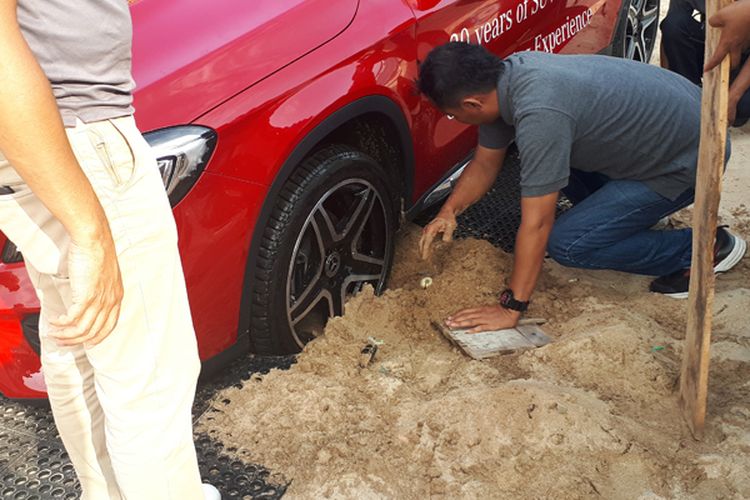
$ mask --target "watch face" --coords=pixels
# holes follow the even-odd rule
[[[508,305],[512,297],[511,293],[507,290],[506,290],[501,294],[500,299],[500,301],[502,305]]]
[[[505,307],[505,308],[521,312],[525,311],[529,303],[516,300],[511,289],[505,289],[500,296],[499,302],[501,306]]]

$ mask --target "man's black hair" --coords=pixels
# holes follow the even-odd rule
[[[463,98],[469,95],[477,93],[486,93],[496,88],[497,82],[503,68],[501,59],[480,46],[461,42],[449,42],[432,50],[419,68],[418,89],[441,109],[458,106]]]

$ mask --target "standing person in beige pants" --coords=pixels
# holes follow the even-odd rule
[[[201,484],[192,436],[191,407],[200,366],[178,250],[175,224],[154,158],[132,119],[132,79],[130,75],[130,18],[126,0],[1,0],[0,5],[0,229],[20,248],[41,303],[40,331],[43,369],[55,421],[80,481],[84,500],[197,500],[221,498],[215,488]]]

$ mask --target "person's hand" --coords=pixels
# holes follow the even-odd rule
[[[750,47],[750,0],[740,0],[721,9],[708,19],[710,26],[721,29],[720,37],[717,48],[705,64],[704,71],[709,71],[719,65],[728,53],[731,59],[731,65],[734,69],[740,63],[742,51]]]
[[[511,328],[516,327],[522,313],[505,308],[500,305],[492,305],[476,308],[464,309],[448,317],[444,323],[451,329],[468,329],[467,333],[474,333]]]
[[[423,228],[422,235],[419,242],[419,248],[421,259],[426,260],[430,255],[432,242],[438,234],[442,233],[442,241],[447,242],[452,241],[452,235],[456,228],[457,224],[455,216],[442,210],[428,225]]]
[[[114,329],[118,321],[123,292],[120,270],[112,240],[110,236],[104,243],[92,241],[85,244],[78,244],[71,242],[68,259],[68,267],[72,297],[72,304],[65,315],[49,320],[52,327],[50,334],[61,345],[73,345],[84,344],[88,347],[96,345],[106,338]]]

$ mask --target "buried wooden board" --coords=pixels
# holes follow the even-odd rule
[[[545,345],[551,342],[551,338],[545,334],[538,324],[519,325],[515,328],[484,332],[472,334],[466,333],[467,330],[452,330],[439,322],[432,322],[433,326],[439,330],[450,342],[458,347],[469,356],[475,359],[483,359],[499,355],[515,353]]]

